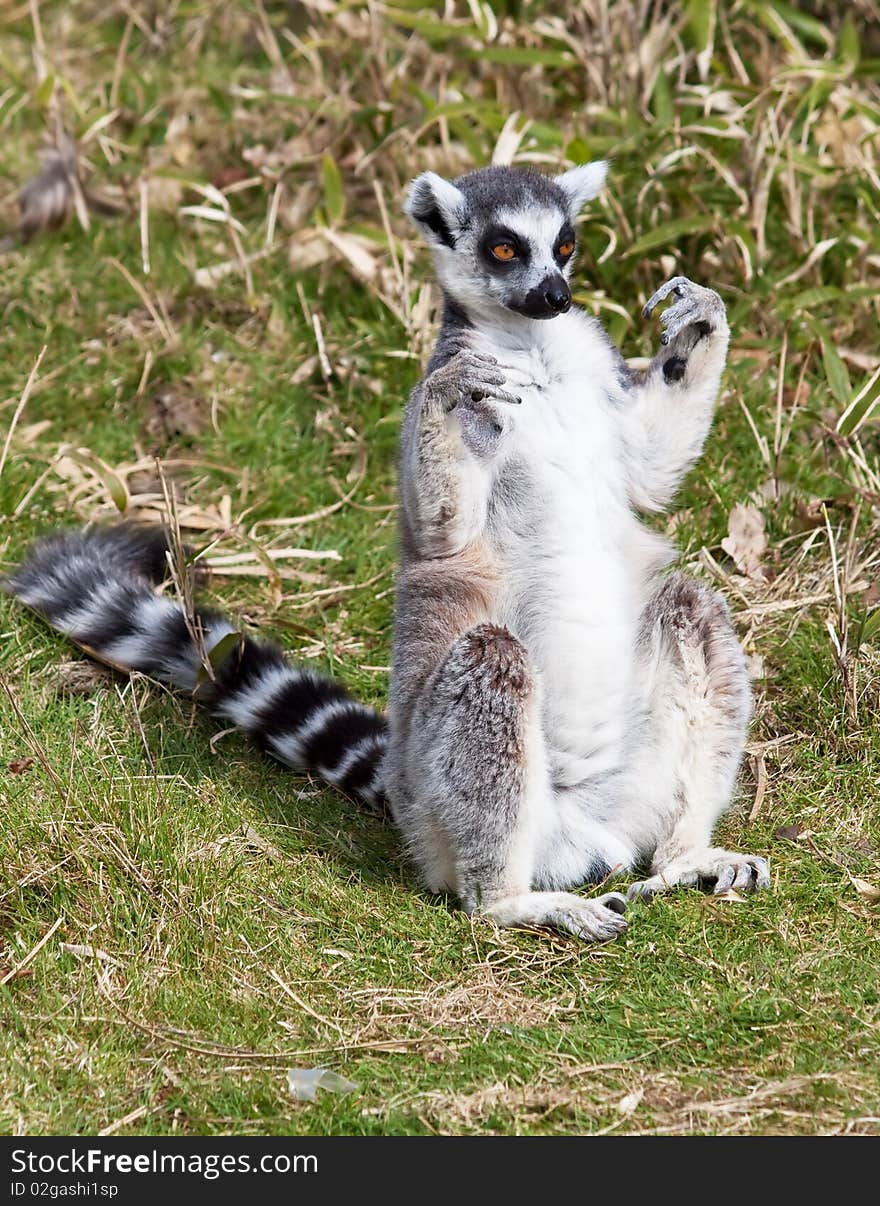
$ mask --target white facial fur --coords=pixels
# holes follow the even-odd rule
[[[452,183],[429,171],[412,182],[404,209],[421,230],[434,255],[437,277],[446,294],[472,315],[501,311],[542,318],[553,314],[534,313],[535,297],[543,297],[543,283],[550,287],[571,275],[571,261],[557,255],[562,230],[573,222],[583,205],[598,193],[607,171],[605,162],[585,164],[552,178],[513,169],[486,168]],[[522,253],[510,264],[494,262],[486,247],[491,231],[516,235]]]

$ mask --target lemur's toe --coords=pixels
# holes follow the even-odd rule
[[[756,855],[748,857],[749,885],[746,890],[754,891],[766,889],[771,885],[769,861]],[[736,888],[737,881],[733,884]]]
[[[757,874],[754,868],[747,864],[738,869],[733,880],[732,886],[735,891],[742,891],[747,892],[755,890],[757,885]]]
[[[656,887],[652,884],[650,880],[636,882],[629,886],[627,893],[627,898],[629,902],[640,900],[646,902],[650,901],[655,893]]]

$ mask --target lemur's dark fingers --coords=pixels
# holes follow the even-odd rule
[[[661,344],[668,345],[683,329],[696,323],[700,317],[699,309],[689,298],[672,305],[661,317],[661,324],[664,329],[660,339]]]
[[[682,276],[676,276],[667,281],[652,295],[643,308],[643,318],[649,318],[656,306],[666,299],[670,294],[674,293],[679,297],[683,297],[685,292],[691,283],[688,279]]]
[[[676,301],[661,314],[659,320],[661,327],[665,328],[673,324],[679,319],[693,312],[695,313],[699,308],[696,301],[692,296],[688,295]]]
[[[511,391],[496,386],[488,387],[479,386],[471,390],[470,397],[473,402],[477,403],[487,400],[518,405],[522,403],[522,398]]]
[[[731,864],[721,869],[717,879],[713,890],[715,895],[722,895],[733,887],[735,878],[738,878],[735,865]]]
[[[733,856],[719,871],[713,890],[714,894],[718,895],[730,890],[748,893],[769,887],[770,883],[769,864],[767,860],[756,856]]]
[[[770,875],[770,868],[768,860],[758,856],[749,856],[748,861],[754,872],[754,889],[761,890],[770,887],[771,882]]]
[[[495,367],[498,363],[497,359],[491,354],[474,349],[466,343],[461,343],[455,359],[460,363],[466,363],[476,366],[484,366]]]
[[[698,327],[700,336],[707,334],[723,322],[724,314],[724,305],[719,295],[712,290],[704,287],[691,285],[686,294],[666,310],[661,316],[660,322],[665,331],[660,341],[665,345],[674,340],[686,327]]]
[[[733,890],[747,892],[754,891],[756,887],[757,874],[756,869],[747,863],[736,872],[732,885]]]
[[[461,351],[446,367],[442,372],[446,372],[458,379],[465,379],[471,377],[488,380],[495,384],[503,384],[505,380],[504,374],[499,368],[494,357],[484,356],[468,351]]]

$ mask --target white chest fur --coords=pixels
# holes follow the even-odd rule
[[[645,533],[628,504],[618,408],[625,406],[611,350],[589,320],[577,312],[537,327],[540,342],[527,348],[514,346],[503,334],[480,345],[498,359],[523,404],[505,407],[505,431],[494,461],[487,538],[503,578],[495,620],[511,629],[530,651],[541,685],[543,722],[556,783],[574,785],[618,766],[627,725],[638,617],[643,599]]]

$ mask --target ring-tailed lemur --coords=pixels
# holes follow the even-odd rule
[[[743,654],[720,596],[696,581],[662,571],[672,558],[668,543],[637,520],[634,509],[662,510],[703,448],[730,336],[719,295],[680,276],[666,282],[644,306],[645,317],[668,296],[661,350],[644,374],[634,375],[596,321],[572,305],[569,282],[576,245],[575,219],[605,180],[606,164],[589,163],[556,177],[492,166],[450,182],[427,172],[412,182],[405,208],[431,247],[445,300],[442,327],[425,379],[415,388],[405,414],[400,465],[401,527],[389,721],[328,680],[287,663],[279,648],[245,637],[206,683],[192,626],[177,603],[154,595],[151,585],[165,577],[165,537],[124,527],[56,537],[40,545],[6,585],[59,629],[105,659],[211,698],[215,712],[252,734],[270,753],[371,803],[384,797],[428,890],[454,892],[465,909],[507,926],[550,926],[593,941],[615,937],[625,929],[625,898],[615,891],[589,900],[567,890],[648,863],[651,875],[628,889],[632,899],[681,885],[713,884],[716,892],[767,886],[767,861],[712,846],[713,827],[730,802],[752,706]],[[233,627],[215,613],[196,613],[204,647],[213,648]]]

